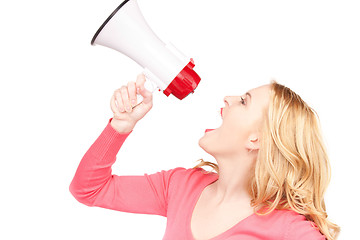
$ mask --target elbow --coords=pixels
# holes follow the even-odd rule
[[[79,202],[87,206],[94,206],[94,202],[90,194],[84,190],[85,189],[73,182],[72,180],[72,182],[69,187],[69,190],[73,197]]]

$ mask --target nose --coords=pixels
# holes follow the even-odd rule
[[[227,97],[225,97],[224,100],[225,106],[229,106],[229,104],[227,100]]]
[[[226,96],[224,99],[224,102],[226,106],[230,106],[232,104],[233,100],[234,97],[230,96]]]

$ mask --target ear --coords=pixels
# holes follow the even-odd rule
[[[246,145],[246,150],[247,148],[249,152],[256,150],[259,150],[260,145],[258,137],[256,134],[251,134],[248,139]]]

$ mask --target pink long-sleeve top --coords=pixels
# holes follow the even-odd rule
[[[141,176],[122,176],[112,175],[111,168],[115,161],[117,153],[129,134],[120,134],[110,126],[111,118],[105,129],[85,154],[80,163],[70,186],[70,192],[80,202],[89,206],[94,206],[126,212],[161,215],[167,218],[167,226],[163,240],[194,240],[190,226],[191,216],[196,203],[204,188],[218,179],[218,175],[214,173],[208,173],[201,169],[193,169],[177,168],[152,174],[145,174]],[[326,239],[304,216],[288,210],[274,210],[271,214],[264,216],[253,214],[239,222],[229,229],[210,240],[283,240],[315,240]]]

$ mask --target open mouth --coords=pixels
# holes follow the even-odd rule
[[[220,113],[222,119],[223,117],[223,112],[224,108],[220,108]],[[206,128],[205,133],[210,132],[216,129],[207,129]]]

